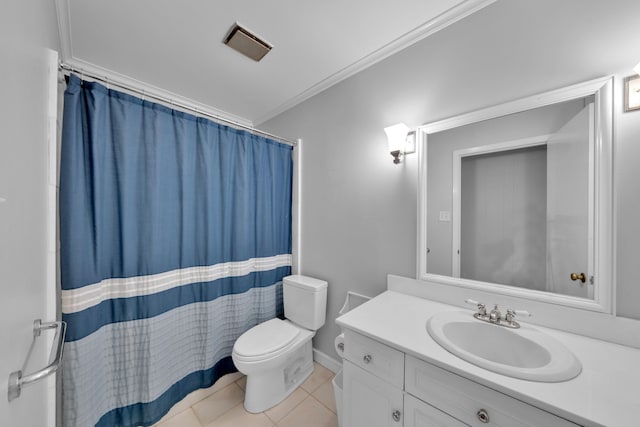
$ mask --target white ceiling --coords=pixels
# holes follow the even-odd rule
[[[56,0],[62,47],[62,60],[69,65],[179,101],[187,101],[244,124],[257,125],[382,59],[495,1],[491,0],[351,0],[347,1],[275,0],[271,1],[249,0]],[[256,62],[223,45],[222,40],[236,21],[275,46],[261,62]]]

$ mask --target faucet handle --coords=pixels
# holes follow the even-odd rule
[[[524,316],[528,317],[532,316],[531,313],[525,310],[517,310],[509,309],[508,308],[507,313],[511,312],[511,314],[520,316]]]
[[[485,304],[472,299],[467,299],[466,298],[465,303],[469,304],[474,305],[476,306],[478,310],[477,314],[480,316],[485,316],[487,315],[486,308]]]
[[[522,316],[526,316],[528,317],[532,315],[527,311],[525,310],[519,310],[507,309],[505,317],[505,321],[510,324],[516,323],[513,319],[517,316],[515,315]]]

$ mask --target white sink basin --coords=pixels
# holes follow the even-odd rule
[[[475,319],[470,312],[451,311],[439,313],[431,317],[427,323],[428,333],[437,343],[453,354],[473,364],[497,373],[516,378],[542,382],[559,382],[575,378],[581,371],[582,367],[580,362],[570,350],[554,338],[530,326],[521,324],[520,329],[512,329]]]

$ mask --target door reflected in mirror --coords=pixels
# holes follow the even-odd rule
[[[610,120],[606,119],[608,93],[602,91],[609,83],[603,81],[589,90],[573,91],[574,96],[549,97],[545,102],[544,95],[499,106],[422,127],[419,133],[421,147],[420,184],[419,278],[448,284],[478,288],[609,312],[611,291],[610,260],[605,251],[610,251],[610,194],[605,194],[610,185]]]

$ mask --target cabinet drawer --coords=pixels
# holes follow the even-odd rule
[[[352,331],[346,329],[345,334],[345,344],[344,357],[348,360],[378,377],[401,389],[403,388],[404,380],[404,353]]]
[[[407,355],[406,360],[406,391],[471,426],[503,426],[507,427],[528,426],[563,427],[576,426],[576,424],[501,393]],[[484,410],[487,415],[484,421],[480,420],[479,411]]]

